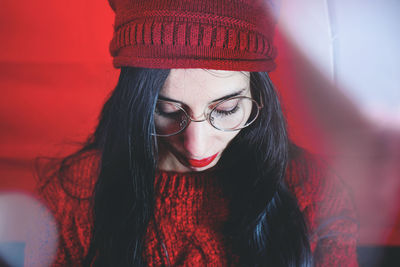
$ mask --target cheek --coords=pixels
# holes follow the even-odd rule
[[[180,140],[179,135],[175,136],[165,137],[159,138],[158,143],[160,147],[164,149],[168,149],[172,147],[175,148],[181,147],[180,146],[181,143],[182,145],[182,140]]]
[[[217,141],[219,143],[214,145],[218,145],[218,149],[221,150],[221,149],[225,149],[234,138],[238,135],[240,131],[236,131],[238,132],[221,132],[216,139]]]

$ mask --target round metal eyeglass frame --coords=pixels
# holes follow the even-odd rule
[[[181,129],[177,132],[172,134],[166,135],[154,133],[152,134],[153,136],[166,137],[177,135],[183,131],[188,127],[191,122],[199,122],[208,121],[211,126],[218,130],[225,132],[231,132],[240,130],[249,126],[258,118],[260,111],[263,107],[263,103],[259,104],[256,100],[250,97],[244,96],[234,96],[223,100],[215,102],[210,104],[204,111],[204,119],[198,120],[192,118],[188,113],[180,104],[173,102],[159,99],[157,102],[164,102],[173,105],[183,111],[185,115],[188,120],[187,124]],[[237,99],[239,98],[243,98],[251,100],[255,104],[257,109],[257,113],[253,119],[240,128],[228,130],[226,129],[221,129],[214,125],[212,121],[211,116],[212,112],[220,105],[224,103],[233,99]],[[260,94],[260,99],[262,99],[261,96]],[[212,106],[212,108],[209,107]]]

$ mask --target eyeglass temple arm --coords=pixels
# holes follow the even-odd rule
[[[260,97],[259,98],[260,104],[259,105],[259,109],[262,109],[264,107],[264,103],[261,91],[260,93]]]

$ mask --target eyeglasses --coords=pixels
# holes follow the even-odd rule
[[[155,136],[163,136],[163,137],[175,135],[181,132],[192,122],[202,122],[206,120],[216,129],[227,132],[237,131],[246,127],[253,123],[257,118],[262,105],[258,104],[254,99],[244,96],[235,96],[211,104],[204,110],[204,119],[198,120],[192,118],[184,108],[184,105],[179,103],[162,100],[157,100],[154,116],[155,127],[156,131]]]

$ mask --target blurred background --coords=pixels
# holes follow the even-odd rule
[[[359,258],[361,266],[399,266],[400,244],[400,51],[400,20],[400,2],[396,0],[375,1],[371,0],[310,0],[298,1],[282,0],[275,44],[278,48],[277,69],[271,76],[280,94],[291,137],[295,142],[326,159],[351,188],[360,218]],[[113,30],[113,14],[106,1],[83,0],[77,1],[24,0],[20,1],[2,0],[0,11],[0,258],[13,257],[11,250],[32,255],[39,253],[50,261],[55,242],[55,230],[42,230],[37,220],[45,218],[51,222],[51,217],[34,198],[35,180],[33,173],[33,160],[40,156],[63,156],[77,149],[95,127],[100,109],[117,82],[118,70],[113,68],[108,46]],[[53,237],[45,249],[35,249],[39,237],[30,235],[25,230],[29,224]],[[17,227],[11,227],[16,221],[20,222]]]

